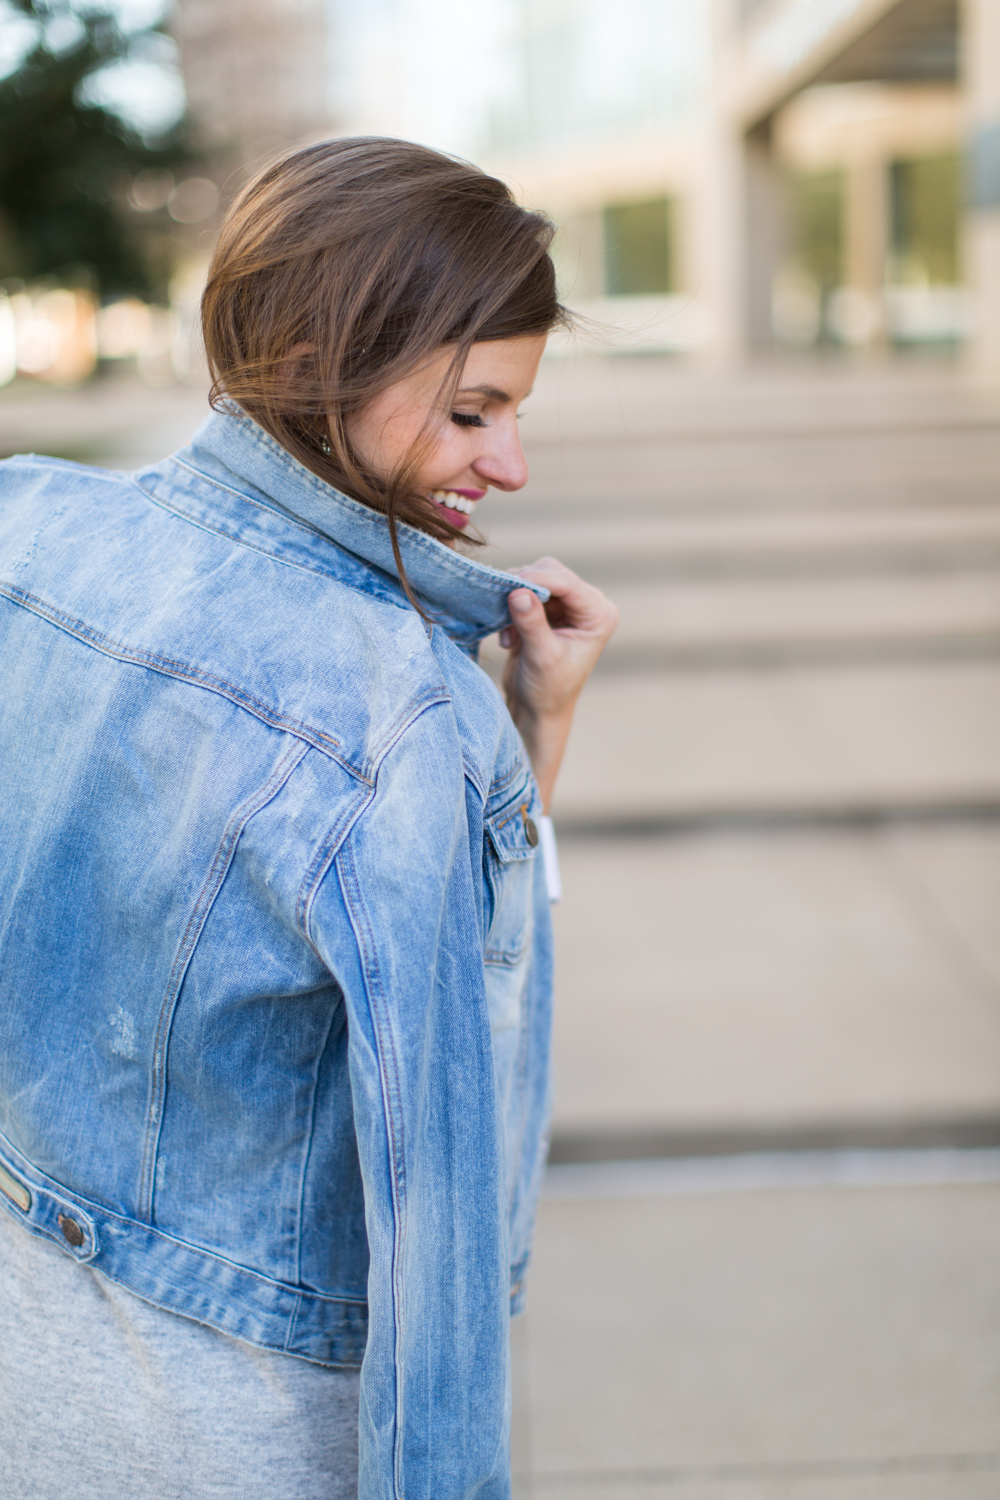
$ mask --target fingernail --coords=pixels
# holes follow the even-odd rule
[[[519,613],[523,613],[529,610],[532,606],[533,595],[526,591],[520,591],[510,594],[508,601],[511,610]]]

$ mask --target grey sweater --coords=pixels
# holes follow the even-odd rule
[[[7,1500],[47,1500],[70,1493],[77,1500],[291,1500],[346,1500],[357,1495],[358,1372],[334,1370],[255,1347],[148,1304],[44,1240],[28,1235],[0,1206],[0,1494]]]

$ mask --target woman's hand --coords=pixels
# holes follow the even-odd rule
[[[520,576],[549,590],[551,598],[544,604],[529,590],[513,590],[507,599],[514,624],[501,632],[500,644],[510,649],[503,673],[503,685],[509,710],[525,742],[546,812],[549,807],[579,694],[618,622],[618,609],[597,589],[552,558],[544,558],[529,566],[513,570]]]

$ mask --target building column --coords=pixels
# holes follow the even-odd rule
[[[691,288],[705,306],[708,321],[707,336],[701,352],[705,362],[711,366],[725,368],[741,363],[747,351],[744,286],[744,227],[739,209],[742,201],[742,165],[738,133],[716,126],[705,141],[698,186],[689,201],[691,260],[695,274]]]
[[[749,132],[742,143],[743,173],[743,208],[745,223],[744,307],[745,338],[750,351],[769,351],[774,345],[773,299],[777,275],[788,258],[791,241],[787,178],[773,151],[771,123],[769,119]]]
[[[743,213],[745,168],[741,126],[727,110],[726,89],[740,33],[740,0],[709,0],[712,33],[709,114],[702,140],[701,157],[688,207],[689,242],[693,275],[691,287],[705,306],[709,326],[702,353],[707,364],[724,367],[741,363],[748,346],[745,310],[745,217]]]
[[[705,352],[712,364],[731,365],[742,362],[749,354],[773,348],[773,293],[776,275],[787,258],[790,242],[787,180],[774,152],[770,118],[749,129],[732,106],[733,81],[742,66],[743,0],[710,0],[712,31],[712,72],[709,125],[706,131],[703,162],[691,207],[696,226],[691,240],[697,247],[698,283],[712,312],[713,332]]]
[[[848,163],[845,176],[844,211],[844,305],[841,311],[842,335],[848,344],[871,347],[885,341],[884,283],[890,236],[890,217],[888,163],[880,157],[865,156]]]
[[[961,61],[967,114],[968,189],[962,239],[965,278],[973,298],[973,322],[968,349],[971,367],[992,380],[1000,380],[1000,7],[995,0],[963,0],[961,14]]]

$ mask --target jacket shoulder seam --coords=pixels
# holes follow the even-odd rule
[[[338,854],[353,830],[377,796],[376,773],[383,760],[427,709],[450,701],[446,695],[427,699],[411,707],[411,711],[399,719],[391,732],[387,734],[374,761],[367,794],[364,798],[345,810],[329,828],[304,874],[296,900],[295,919],[302,934],[319,957],[310,929],[313,905],[319,888]]]

